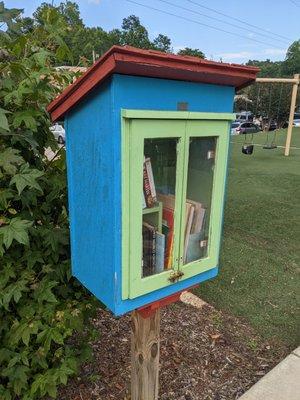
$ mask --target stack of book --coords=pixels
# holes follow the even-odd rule
[[[186,204],[186,221],[185,230],[184,253],[184,262],[187,263],[199,259],[201,256],[201,248],[200,244],[204,227],[206,210],[204,206],[199,202],[187,199]]]
[[[171,194],[167,195],[156,191],[151,162],[150,158],[144,157],[143,174],[143,208],[151,208],[157,205],[158,200],[163,205],[162,226],[157,226],[147,221],[144,215],[143,222],[142,233],[143,237],[142,266],[144,277],[159,273],[167,269],[171,269],[173,264],[174,228],[175,196]],[[183,256],[184,264],[201,258],[202,251],[201,244],[203,237],[206,210],[204,206],[199,202],[187,199],[185,204],[186,210],[184,237],[184,252]]]
[[[201,203],[187,199],[186,202],[185,233],[184,240],[184,263],[187,259],[191,259],[191,254],[188,254],[189,248],[191,247],[191,243],[196,236],[199,237],[204,227],[205,212],[206,210]],[[172,255],[174,236],[174,220],[175,200],[175,196],[170,194],[168,195],[157,193],[157,199],[163,203],[163,225],[162,230],[166,237],[165,266],[168,269],[172,267]]]
[[[143,222],[143,275],[144,277],[159,273],[164,270],[165,243],[165,235],[156,230],[156,228],[147,222]]]

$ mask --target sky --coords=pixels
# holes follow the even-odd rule
[[[133,14],[139,17],[141,22],[148,30],[151,40],[161,33],[166,35],[171,39],[174,52],[186,47],[197,48],[204,52],[207,58],[219,61],[238,63],[243,63],[251,59],[261,60],[270,59],[274,61],[284,59],[289,45],[300,38],[300,0],[253,0],[249,2],[237,0],[108,0],[72,0],[78,3],[84,23],[88,26],[99,26],[106,30],[120,28],[123,18]],[[41,4],[41,0],[3,0],[7,8],[14,7],[23,8],[26,16],[30,16],[35,9]],[[59,4],[60,0],[53,0],[54,4]]]

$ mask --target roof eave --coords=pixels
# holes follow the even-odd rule
[[[250,67],[234,64],[219,63],[201,59],[194,57],[185,57],[167,54],[155,51],[149,51],[126,47],[114,46],[106,53],[91,67],[86,72],[49,104],[47,110],[51,115],[53,121],[63,118],[65,114],[98,85],[114,73],[179,80],[208,83],[220,85],[233,86],[238,90],[252,83],[255,79],[259,69],[255,67]]]

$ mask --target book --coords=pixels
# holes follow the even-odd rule
[[[193,205],[195,209],[194,218],[191,230],[191,234],[201,232],[202,229],[204,225],[204,221],[205,213],[206,210],[200,202],[192,201],[194,200],[187,199],[187,202]]]
[[[167,269],[171,269],[172,268],[173,258],[173,254],[174,238],[174,234],[172,234],[171,239],[171,241],[170,246],[168,259],[167,264]]]
[[[142,258],[143,272],[143,277],[148,276],[154,274],[155,270],[156,260],[156,231],[155,227],[151,225],[146,222],[143,222],[143,228],[142,232],[143,236],[143,254]]]
[[[162,202],[163,203],[163,207],[166,207],[170,209],[175,209],[175,196],[171,194],[166,195],[159,192],[158,191],[157,196],[158,201]]]
[[[169,208],[167,207],[163,207],[163,225],[167,227],[168,229],[168,236],[166,237],[165,252],[165,264],[164,264],[167,269],[171,267],[172,259],[172,248],[173,244],[174,228],[174,209]]]
[[[142,207],[143,209],[147,208],[147,206],[144,193],[143,194],[142,203]]]
[[[144,162],[143,169],[143,189],[145,200],[147,207],[153,207],[155,203],[151,193],[150,183],[148,175],[147,170],[145,163]]]
[[[153,173],[152,166],[150,158],[145,158],[144,162],[145,164],[148,177],[150,186],[151,195],[154,203],[158,202],[157,201],[156,189],[155,186]]]
[[[163,272],[164,268],[165,252],[165,236],[164,234],[157,231],[156,232],[156,256],[155,269],[155,273],[158,273]]]
[[[189,239],[191,232],[191,230],[194,219],[195,208],[191,203],[187,202],[186,203],[186,220],[185,227],[184,246],[184,254],[183,258],[185,262],[186,258],[186,257]]]

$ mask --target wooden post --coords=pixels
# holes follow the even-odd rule
[[[131,400],[158,400],[159,376],[159,364],[160,342],[160,309],[156,309],[149,317],[145,318],[137,311],[132,312],[131,354]]]
[[[284,156],[289,156],[291,140],[292,136],[292,130],[294,117],[296,102],[298,88],[299,82],[299,74],[295,74],[293,78],[297,80],[297,82],[293,83],[292,95],[291,100],[290,110],[288,127],[286,141],[285,147],[285,151]]]

